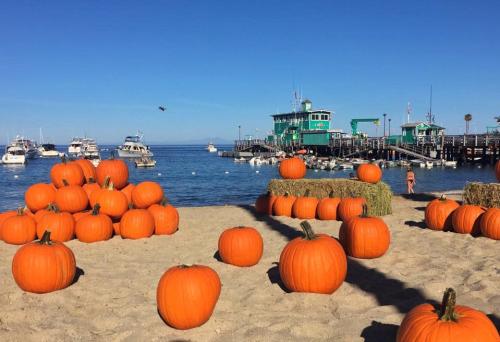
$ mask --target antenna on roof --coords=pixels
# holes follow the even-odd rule
[[[408,101],[407,106],[407,123],[411,122],[410,121],[410,115],[411,115],[413,111],[411,102]]]
[[[435,118],[434,117],[432,113],[432,94],[433,96],[432,89],[432,84],[430,87],[430,104],[429,111],[427,115],[427,120],[429,124],[431,124],[433,123]]]

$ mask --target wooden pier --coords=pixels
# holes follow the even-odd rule
[[[245,140],[235,141],[234,152],[249,152],[255,155],[270,155],[279,151],[292,152],[304,148],[311,150],[318,156],[330,156],[343,158],[358,157],[369,159],[383,159],[388,160],[411,159],[456,161],[460,164],[470,163],[493,164],[500,159],[500,135],[476,134],[478,135],[447,135],[435,137],[431,139],[420,139],[412,144],[391,141],[391,139],[386,137],[350,138],[332,138],[327,145],[305,145],[300,143],[281,146],[276,145],[271,142],[260,139]]]

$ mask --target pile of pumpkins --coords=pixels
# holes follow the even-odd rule
[[[487,209],[483,207],[474,205],[461,205],[455,201],[447,198],[444,195],[429,202],[425,210],[425,223],[429,229],[440,231],[452,231],[462,234],[470,234],[474,236],[482,235],[491,239],[500,240],[500,208],[491,208]]]
[[[14,255],[12,271],[15,281],[23,290],[36,293],[46,293],[67,287],[73,279],[76,269],[74,253],[62,243],[76,238],[86,243],[108,240],[114,235],[119,235],[125,239],[147,238],[153,235],[170,235],[178,230],[179,216],[176,208],[167,203],[163,190],[157,182],[145,181],[135,185],[128,182],[128,166],[124,161],[116,159],[103,160],[96,168],[89,160],[66,161],[63,157],[62,162],[54,165],[50,172],[51,184],[38,183],[29,187],[25,193],[26,207],[0,214],[0,239],[9,244],[24,245]],[[46,263],[39,262],[40,258],[46,259]],[[37,237],[39,241],[31,243]]]

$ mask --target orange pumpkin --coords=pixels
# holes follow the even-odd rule
[[[86,182],[88,183],[92,181],[95,181],[96,177],[96,168],[89,159],[78,159],[74,162],[80,166],[83,172],[85,181]]]
[[[145,209],[154,204],[160,203],[164,196],[163,189],[158,183],[150,181],[145,181],[138,184],[133,188],[132,193],[132,202],[135,208]]]
[[[116,189],[121,189],[127,185],[129,174],[128,167],[126,163],[122,160],[116,159],[108,159],[100,162],[96,169],[96,180],[99,185],[103,186],[107,177],[109,177],[111,182],[113,183]]]
[[[482,234],[487,237],[496,240],[500,240],[500,208],[489,208],[482,216],[480,222],[480,229]]]
[[[164,198],[160,204],[154,204],[148,208],[148,210],[154,218],[155,234],[158,235],[170,235],[174,233],[178,230],[179,222],[179,215],[177,209],[173,206],[169,204],[167,198]]]
[[[38,183],[29,187],[25,193],[25,202],[27,206],[31,211],[36,212],[42,209],[47,208],[47,206],[55,201],[56,193],[53,187],[49,184],[42,183]]]
[[[261,235],[255,228],[240,226],[227,229],[220,235],[218,243],[218,252],[223,262],[240,267],[249,267],[257,264],[261,258],[263,253],[263,240]]]
[[[272,215],[274,201],[276,200],[276,196],[274,196],[269,190],[266,194],[260,195],[257,199],[255,204],[256,212],[260,214],[263,214]]]
[[[101,213],[109,216],[113,219],[118,219],[127,211],[129,206],[126,196],[120,191],[115,189],[113,183],[110,183],[109,177],[100,190],[94,191],[91,195],[90,200],[90,204],[92,207],[99,202],[100,206],[100,211]]]
[[[292,209],[293,217],[301,219],[314,219],[316,216],[316,212],[318,203],[318,199],[315,197],[309,197],[310,191],[306,190],[303,197],[298,197],[293,204]]]
[[[20,208],[14,216],[10,215],[4,221],[1,227],[2,233],[2,238],[6,243],[11,244],[20,245],[25,244],[34,240],[36,236],[36,223],[33,217],[25,213],[24,209]]]
[[[74,213],[85,210],[88,206],[89,200],[86,193],[81,186],[75,185],[66,185],[66,186],[59,188],[56,193],[55,203],[60,210],[65,212]],[[65,180],[62,181],[65,182]]]
[[[300,179],[305,177],[306,173],[306,167],[304,162],[302,159],[295,157],[289,158],[280,162],[279,169],[279,173],[282,178],[287,179]]]
[[[61,212],[57,207],[53,207],[50,212],[43,216],[36,226],[36,233],[39,239],[42,237],[46,230],[50,230],[52,235],[52,240],[60,242],[65,242],[73,239],[74,235],[75,222],[73,217],[70,213],[66,212]]]
[[[277,196],[276,199],[273,204],[273,211],[275,216],[284,216],[291,217],[292,215],[292,208],[296,198],[295,196],[291,196],[287,193],[283,196]]]
[[[430,304],[421,304],[412,309],[404,318],[398,330],[396,342],[414,342],[418,341],[435,342],[469,342],[473,341],[490,342],[496,342],[500,341],[500,337],[494,325],[484,313],[466,306],[456,305],[456,294],[453,289],[447,288],[444,294],[441,307],[437,308]]]
[[[499,183],[500,181],[500,160],[496,162],[495,171],[496,177],[498,181]]]
[[[89,200],[90,201],[91,196],[94,191],[97,191],[101,189],[101,187],[93,180],[95,179],[90,179],[87,183],[82,186],[82,188],[85,192],[86,193]]]
[[[341,221],[346,221],[347,219],[361,215],[363,212],[363,206],[366,205],[366,200],[363,198],[342,198],[338,206],[337,213]]]
[[[364,182],[375,184],[379,182],[382,178],[382,171],[381,169],[378,165],[370,163],[366,163],[368,164],[363,164],[359,165],[356,171],[357,177],[360,180]]]
[[[126,212],[121,219],[120,224],[120,234],[122,238],[135,239],[145,238],[149,237],[154,234],[155,226],[155,222],[153,217],[149,211],[145,209],[131,209]]]
[[[458,233],[465,234],[469,234],[476,235],[480,234],[480,216],[487,210],[479,206],[471,205],[462,205],[452,212],[452,226],[454,231]]]
[[[64,156],[61,163],[57,163],[51,168],[50,175],[52,183],[54,184],[56,188],[60,188],[64,186],[63,179],[70,185],[82,185],[84,181],[84,174],[82,169],[79,165],[74,162],[68,162]]]
[[[452,212],[460,206],[456,201],[446,199],[443,194],[440,199],[435,199],[429,202],[425,210],[425,221],[429,229],[436,230],[452,230]]]
[[[352,217],[342,223],[339,232],[339,239],[347,254],[352,257],[364,259],[371,259],[380,257],[385,254],[389,247],[390,243],[390,232],[388,227],[382,219],[377,217],[371,217],[367,216],[367,210],[366,205],[363,205],[363,215],[356,217]]]
[[[135,187],[136,186],[132,183],[128,183],[124,188],[120,190],[127,198],[129,204],[132,204],[132,192]]]
[[[340,243],[335,239],[325,234],[315,234],[307,221],[300,223],[305,236],[294,239],[287,244],[281,253],[279,264],[279,272],[282,280],[287,289],[294,292],[306,292],[330,294],[340,287],[346,277],[347,269],[347,257]]]
[[[47,208],[39,210],[34,214],[34,218],[36,223],[40,222],[41,218],[46,215],[46,214],[51,212],[53,207],[53,204],[47,206]]]
[[[75,234],[78,240],[83,242],[90,243],[99,241],[103,241],[107,240],[111,238],[113,234],[113,227],[111,219],[107,216],[99,213],[100,205],[96,204],[93,209],[92,213],[81,218],[76,224],[75,230]]]
[[[323,220],[337,220],[337,212],[338,206],[341,200],[333,196],[333,192],[330,192],[329,197],[322,198],[319,202],[317,208],[317,215],[318,219]]]
[[[183,330],[197,327],[202,325],[210,319],[221,292],[221,284],[219,276],[214,270],[209,267],[200,265],[183,265],[171,267],[164,273],[159,282],[157,289],[157,306],[159,314],[168,325],[174,328]]]
[[[76,273],[76,262],[73,252],[67,247],[64,244],[50,240],[50,232],[46,231],[41,240],[23,246],[15,253],[12,263],[12,273],[15,281],[22,290],[39,294],[53,292],[65,288],[71,284]]]
[[[13,210],[12,211],[8,211],[1,213],[0,214],[0,240],[3,240],[2,228],[4,222],[7,218],[12,217],[17,215],[17,211]]]

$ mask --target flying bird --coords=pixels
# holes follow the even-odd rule
[[[166,109],[167,108],[163,106],[159,106],[158,109],[162,111],[165,111]]]

